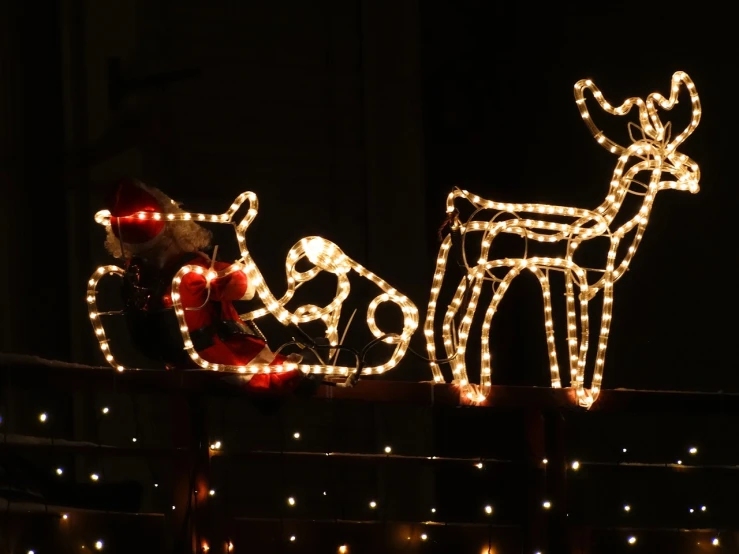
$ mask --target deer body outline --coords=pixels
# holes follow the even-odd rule
[[[607,102],[598,88],[588,78],[577,82],[574,90],[577,107],[589,130],[599,144],[618,157],[606,198],[595,210],[530,203],[516,204],[490,201],[460,189],[452,190],[447,199],[447,212],[452,221],[452,231],[440,244],[424,329],[433,377],[437,383],[444,379],[436,353],[435,323],[438,299],[454,234],[481,233],[480,257],[471,265],[465,261],[467,273],[462,278],[442,320],[442,338],[447,357],[451,361],[453,380],[461,386],[463,395],[475,402],[486,398],[491,386],[491,356],[489,348],[489,334],[493,318],[506,291],[515,277],[525,270],[531,271],[539,280],[542,290],[552,387],[562,386],[554,336],[549,271],[564,272],[570,380],[580,405],[590,407],[600,392],[612,314],[614,283],[624,275],[642,239],[657,191],[669,189],[699,192],[700,169],[693,160],[678,151],[678,147],[697,127],[701,114],[700,102],[694,83],[684,71],[673,73],[669,98],[653,92],[644,99],[631,97],[616,108]],[[561,243],[565,247],[560,257],[529,256],[527,247],[523,257],[490,259],[489,252],[494,239],[502,233],[508,233],[542,243]],[[465,360],[468,336],[483,284],[487,281],[492,282],[493,295],[487,307],[481,328],[481,374],[479,387],[469,382]],[[639,112],[639,126],[629,124],[630,146],[623,147],[609,138],[593,123],[584,94],[588,90],[605,113],[625,117],[635,106]],[[595,283],[588,284],[588,270],[575,263],[574,256],[579,244],[598,237],[606,238],[609,244],[600,277]],[[671,110],[677,102],[682,85],[688,91],[691,103],[691,118],[686,128],[672,138],[670,123],[663,124],[657,109]],[[604,294],[591,387],[586,387],[585,377],[590,338],[589,303],[601,290]],[[627,193],[638,194],[631,187],[636,185],[644,186],[643,202],[638,213],[616,228],[612,225]],[[462,198],[468,201],[475,210],[471,219],[463,223],[456,216],[455,200]],[[633,235],[632,241],[621,261],[616,260],[621,242]],[[493,211],[490,220],[473,219],[480,211]],[[502,279],[493,276],[492,269],[503,268],[508,271]],[[575,288],[579,289],[579,333],[575,294]],[[641,172],[649,175],[645,184],[635,180]],[[573,218],[572,223],[560,223],[561,218]],[[454,322],[458,314],[463,315],[460,322]],[[633,130],[640,132],[641,136],[634,137]]]

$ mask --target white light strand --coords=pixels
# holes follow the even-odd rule
[[[406,353],[411,337],[419,325],[419,312],[410,300],[383,280],[344,254],[337,245],[320,237],[303,238],[290,249],[286,262],[287,290],[278,300],[269,288],[246,247],[246,231],[257,215],[258,201],[255,192],[245,192],[238,196],[224,214],[138,212],[129,217],[144,221],[149,220],[183,221],[190,220],[234,225],[242,258],[223,271],[209,272],[196,265],[184,265],[173,278],[171,295],[175,314],[179,324],[185,349],[193,362],[203,369],[237,372],[249,378],[255,374],[287,371],[297,369],[305,373],[325,374],[330,378],[349,378],[356,368],[344,366],[285,363],[281,366],[274,366],[267,363],[256,363],[243,366],[213,364],[203,359],[194,348],[185,319],[185,308],[181,303],[179,290],[183,277],[192,271],[206,275],[207,282],[243,270],[265,307],[240,315],[243,320],[253,320],[270,313],[283,324],[298,324],[321,320],[326,326],[326,336],[331,346],[338,346],[338,327],[343,303],[350,294],[349,274],[352,270],[378,286],[382,292],[369,303],[366,318],[367,324],[374,337],[396,346],[388,359],[384,364],[362,368],[362,375],[379,375],[395,367]],[[323,308],[308,303],[290,311],[285,307],[300,286],[316,277],[322,270],[337,276],[337,291],[332,301]],[[106,361],[121,372],[126,368],[116,360],[110,350],[97,306],[96,289],[99,279],[108,274],[123,276],[124,272],[120,267],[108,265],[98,268],[89,281],[87,300],[91,320]],[[399,307],[403,315],[403,329],[398,333],[386,333],[378,327],[375,317],[377,306],[390,301]],[[95,215],[95,222],[105,226],[110,226],[111,213],[103,209]],[[312,268],[303,272],[296,270],[297,263],[305,257],[313,264]],[[235,215],[246,201],[248,208],[245,217],[236,224]]]
[[[476,403],[484,400],[491,388],[491,354],[489,348],[489,334],[493,318],[511,282],[524,270],[530,270],[538,279],[542,289],[552,388],[562,386],[554,336],[549,271],[564,272],[570,376],[570,385],[575,388],[579,405],[590,408],[600,392],[613,306],[613,285],[626,271],[643,237],[656,193],[667,188],[698,193],[700,176],[699,166],[676,149],[694,130],[700,121],[701,109],[699,98],[692,80],[683,72],[676,72],[672,77],[670,99],[653,92],[646,99],[628,98],[620,107],[612,107],[591,80],[581,80],[575,86],[576,104],[591,133],[604,148],[619,156],[606,198],[596,210],[533,203],[521,204],[490,201],[456,188],[447,197],[447,213],[453,217],[452,229],[463,237],[471,232],[481,238],[479,259],[467,267],[442,321],[441,338],[448,358],[454,358],[451,362],[453,382],[459,385],[464,396]],[[601,108],[610,115],[627,115],[633,106],[638,107],[641,137],[635,138],[631,127],[632,144],[625,148],[609,139],[593,122],[586,104],[585,90],[590,90]],[[492,299],[486,309],[481,329],[481,376],[479,385],[470,384],[465,359],[468,336],[485,281],[492,282]],[[558,243],[562,246],[561,257],[538,256],[530,252],[528,244],[521,258],[490,259],[489,251],[495,238],[503,232],[541,243]],[[452,238],[450,233],[443,241],[439,249],[424,328],[429,358],[436,361],[436,315],[438,298],[444,279]],[[603,306],[591,386],[586,389],[585,378],[590,330],[588,312],[589,302],[603,290]],[[687,128],[671,138],[671,125],[662,123],[656,108],[671,110],[677,102],[681,84],[687,89],[691,100],[691,118]],[[576,249],[583,242],[598,237],[606,237],[609,243],[604,267],[594,270],[579,266],[574,260]],[[612,225],[625,197],[639,183],[636,178],[642,171],[650,174],[641,208],[636,215],[617,228]],[[459,198],[469,201],[477,214],[486,211],[493,212],[488,220],[478,219],[462,223],[456,217],[455,201]],[[631,231],[635,231],[631,244],[620,263],[615,262],[620,243]],[[439,363],[430,363],[434,381],[443,382],[444,378]],[[491,273],[495,268],[507,268],[507,274],[501,280]],[[575,295],[575,288],[579,289],[579,337]],[[593,271],[601,277],[590,285],[587,278]],[[471,292],[464,306],[465,293],[469,288]],[[563,218],[570,218],[571,223],[562,223]],[[458,314],[462,316],[459,322],[454,322]]]

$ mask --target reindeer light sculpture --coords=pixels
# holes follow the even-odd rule
[[[576,82],[574,93],[581,116],[599,144],[618,157],[605,201],[594,210],[539,204],[515,204],[491,201],[457,188],[447,197],[447,211],[452,223],[452,232],[442,241],[437,259],[424,329],[429,359],[436,360],[435,320],[438,299],[455,233],[462,239],[471,232],[480,238],[479,260],[466,265],[466,271],[443,318],[441,335],[447,356],[451,361],[454,382],[460,385],[462,393],[473,402],[484,400],[491,388],[491,361],[489,334],[493,318],[511,282],[525,270],[532,272],[541,284],[552,387],[562,387],[554,336],[549,271],[564,273],[570,380],[581,406],[590,407],[600,393],[612,314],[614,283],[624,275],[643,237],[656,195],[661,190],[672,189],[697,193],[699,189],[700,169],[694,161],[679,152],[678,148],[700,123],[701,107],[696,87],[685,72],[676,72],[672,77],[669,98],[653,92],[644,99],[632,97],[615,108],[589,79]],[[637,107],[640,126],[629,126],[631,145],[621,146],[606,136],[593,122],[586,103],[585,91],[590,91],[600,107],[609,115],[624,116]],[[492,297],[486,309],[481,328],[481,375],[479,385],[469,383],[465,354],[471,326],[483,286],[487,281],[492,285]],[[684,86],[691,100],[691,122],[678,134],[672,137],[670,123],[663,124],[658,109],[671,110],[677,102],[679,93]],[[608,245],[603,268],[595,270],[583,268],[574,260],[578,245],[598,237],[607,239]],[[586,365],[590,341],[589,302],[602,290],[603,303],[591,384],[586,388]],[[501,233],[522,236],[527,245],[523,257],[494,259],[489,254],[492,243]],[[639,212],[622,224],[615,226],[614,221],[628,193],[644,195]],[[528,245],[528,240],[557,245],[561,250],[558,256],[536,255]],[[467,200],[475,211],[469,221],[460,221],[454,204],[457,199]],[[434,380],[439,383],[444,379],[439,362],[430,363]],[[617,261],[620,246],[631,240],[621,260]],[[579,334],[575,290],[579,292]],[[496,269],[504,271],[506,276],[498,278],[492,272]],[[599,275],[596,282],[589,284],[588,274]],[[640,174],[649,175],[646,183],[636,180]],[[489,218],[476,218],[483,212],[492,213]],[[645,188],[644,193],[633,190],[638,184]]]
[[[227,211],[221,214],[139,212],[130,216],[140,220],[150,219],[171,221],[190,220],[233,225],[242,257],[224,271],[211,271],[206,277],[208,281],[239,271],[245,272],[249,282],[253,284],[264,307],[241,315],[242,320],[251,321],[270,313],[283,324],[299,324],[321,320],[326,326],[326,338],[333,349],[329,353],[329,359],[337,360],[336,349],[339,345],[338,327],[343,303],[350,294],[349,273],[353,271],[374,283],[382,292],[369,303],[366,318],[367,324],[376,341],[394,345],[393,352],[384,364],[368,367],[304,364],[287,362],[281,366],[274,366],[267,363],[253,363],[247,366],[236,366],[213,364],[203,359],[195,350],[185,318],[185,311],[180,300],[179,287],[183,276],[192,271],[204,273],[203,266],[185,265],[172,279],[172,292],[173,310],[180,327],[184,348],[193,362],[203,369],[241,373],[247,378],[255,374],[298,369],[306,373],[324,374],[328,380],[343,380],[345,385],[353,384],[358,368],[364,376],[381,374],[395,367],[407,351],[411,337],[419,325],[418,310],[412,302],[379,277],[345,255],[337,245],[321,237],[309,237],[302,239],[290,249],[286,261],[287,289],[280,299],[275,297],[252,258],[246,245],[246,231],[258,213],[258,201],[255,192],[244,192],[236,198]],[[124,270],[116,265],[106,265],[98,268],[88,281],[87,303],[90,319],[101,349],[108,363],[120,371],[127,369],[113,356],[101,317],[122,312],[100,312],[97,303],[97,284],[106,275],[124,276]],[[335,297],[326,306],[302,305],[292,311],[286,308],[298,288],[314,278],[323,271],[334,274],[338,282]],[[375,310],[383,302],[392,302],[401,309],[403,317],[402,331],[396,333],[384,333],[375,322]],[[111,213],[103,209],[95,215],[96,222],[106,226],[110,225]],[[295,266],[305,257],[313,266],[305,271],[299,271]],[[246,202],[247,212],[239,222],[235,216]]]

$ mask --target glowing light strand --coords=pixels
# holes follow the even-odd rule
[[[493,318],[509,285],[523,270],[529,270],[538,278],[542,290],[552,387],[562,387],[554,336],[549,271],[564,272],[570,381],[576,392],[579,405],[590,407],[600,392],[612,315],[614,283],[625,273],[642,239],[657,192],[668,189],[698,192],[700,176],[699,165],[676,149],[697,127],[701,114],[700,100],[692,80],[683,72],[677,72],[672,76],[670,97],[666,98],[658,93],[651,93],[646,99],[630,98],[617,107],[609,104],[591,80],[581,80],[575,86],[575,100],[581,115],[597,142],[618,157],[606,198],[596,210],[540,204],[518,204],[491,201],[457,188],[447,197],[447,213],[453,216],[452,228],[463,238],[468,234],[476,234],[480,237],[480,256],[473,265],[468,265],[442,321],[441,338],[448,358],[455,357],[452,363],[453,381],[460,385],[464,394],[474,402],[482,401],[491,389],[491,354],[489,348],[489,334]],[[638,109],[640,126],[628,127],[633,143],[625,147],[611,140],[593,122],[584,97],[588,89],[599,105],[607,114],[625,116],[635,105]],[[484,282],[492,282],[493,296],[486,309],[481,329],[481,376],[479,386],[469,382],[465,357],[469,333]],[[489,259],[489,252],[494,239],[503,232],[541,243],[559,243],[562,247],[561,257],[530,255],[528,242],[523,256],[519,258]],[[443,241],[439,249],[424,328],[429,359],[437,359],[435,326],[438,298],[444,279],[452,238],[450,233]],[[604,267],[594,270],[579,266],[573,258],[581,242],[602,236],[609,241]],[[589,303],[601,290],[604,296],[591,386],[587,388],[585,382],[586,364],[590,340]],[[691,117],[687,127],[671,138],[671,123],[663,124],[657,109],[671,110],[678,101],[678,94],[684,85],[691,99]],[[619,227],[612,224],[628,193],[643,195],[643,202],[639,212]],[[465,199],[476,210],[474,215],[487,211],[493,212],[489,220],[474,219],[463,224],[456,216],[456,199]],[[619,264],[616,259],[620,244],[634,230],[632,241]],[[441,383],[444,379],[439,363],[430,363],[434,380]],[[493,275],[492,269],[507,268],[507,274],[501,279]],[[635,179],[639,173],[649,173],[648,183],[642,184]],[[575,292],[579,289],[579,337]],[[589,284],[587,277],[593,273],[600,276],[595,283]],[[636,184],[646,188],[644,193],[633,191]],[[571,223],[561,223],[562,218],[571,218]],[[463,315],[459,323],[454,323],[458,314]],[[463,305],[468,288],[471,292]]]
[[[184,265],[173,278],[171,295],[174,312],[179,323],[185,350],[193,361],[202,369],[237,372],[249,377],[254,374],[276,372],[298,369],[306,373],[317,373],[337,378],[350,376],[356,368],[344,366],[297,364],[287,362],[282,366],[272,366],[267,363],[255,363],[244,366],[213,364],[201,358],[194,348],[185,319],[185,309],[182,305],[179,290],[183,277],[192,271],[205,275],[208,283],[236,271],[243,271],[265,307],[240,315],[245,320],[253,320],[270,313],[284,324],[298,324],[321,320],[326,326],[326,336],[331,346],[338,346],[338,326],[342,305],[350,293],[349,273],[353,271],[377,285],[383,291],[369,303],[366,316],[367,325],[374,337],[395,346],[390,358],[383,364],[362,368],[362,375],[382,374],[395,367],[406,353],[411,337],[419,325],[418,310],[410,300],[383,280],[344,254],[337,245],[320,237],[303,238],[290,249],[286,262],[287,289],[281,298],[276,298],[268,286],[246,247],[246,231],[257,215],[258,201],[255,192],[245,192],[238,196],[226,212],[221,214],[140,212],[129,217],[144,220],[184,221],[189,220],[234,225],[241,254],[241,258],[225,270],[214,272],[195,265]],[[308,303],[291,311],[285,307],[300,286],[313,279],[322,271],[334,274],[337,278],[337,291],[332,301],[322,308]],[[102,277],[111,274],[123,276],[124,271],[116,266],[104,266],[97,269],[89,281],[87,298],[89,314],[102,351],[109,363],[121,372],[126,368],[114,358],[110,350],[97,306],[96,286]],[[398,333],[386,333],[379,328],[375,319],[375,312],[379,305],[391,301],[401,309],[403,316],[403,329]],[[95,222],[105,226],[110,226],[111,213],[103,209],[95,215]],[[296,264],[306,257],[313,266],[307,271],[297,271]],[[245,202],[248,206],[245,216],[236,224],[235,216]]]

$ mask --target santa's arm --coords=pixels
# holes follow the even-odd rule
[[[232,271],[223,276],[210,279],[208,269],[204,273],[190,272],[182,278],[181,293],[185,292],[185,296],[191,297],[193,301],[207,294],[208,282],[210,286],[210,293],[208,298],[213,301],[224,301],[249,300],[254,297],[255,287],[249,283],[246,275],[243,271],[237,270]],[[232,264],[221,262],[216,262],[212,270],[218,272],[232,268]]]
[[[254,286],[249,283],[246,274],[240,270],[234,270],[221,277],[210,280],[211,297],[213,300],[220,301],[249,300],[254,297]],[[230,268],[234,268],[233,264],[229,264],[224,262],[216,262],[214,266],[213,270],[218,272],[226,270]]]

